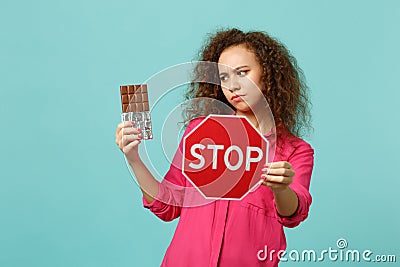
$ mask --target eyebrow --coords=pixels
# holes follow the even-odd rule
[[[231,69],[238,70],[243,68],[247,68],[250,66],[244,65],[242,65],[235,68],[233,68]],[[225,74],[227,74],[227,72],[221,72],[220,75]]]
[[[235,68],[234,69],[238,70],[242,68],[249,67],[246,65],[241,65],[243,66],[239,66]]]

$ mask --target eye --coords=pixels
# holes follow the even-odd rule
[[[221,81],[225,81],[229,78],[225,75],[221,75],[220,78]]]
[[[248,70],[240,70],[242,71],[238,71],[237,74],[239,76],[245,76],[248,72]]]

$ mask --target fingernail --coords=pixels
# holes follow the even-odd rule
[[[141,132],[141,129],[140,128],[136,129],[139,131],[137,132]]]
[[[263,168],[262,171],[268,171],[268,168]]]
[[[131,124],[134,125],[135,123],[135,121],[132,121]]]
[[[141,133],[140,135],[139,133],[138,138],[140,138],[141,140],[142,136]]]

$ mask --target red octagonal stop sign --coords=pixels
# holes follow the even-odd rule
[[[183,152],[182,173],[200,192],[205,198],[228,199],[240,200],[250,191],[254,189],[260,184],[261,176],[263,166],[268,160],[268,140],[254,128],[254,127],[245,117],[230,115],[209,115],[183,139]]]

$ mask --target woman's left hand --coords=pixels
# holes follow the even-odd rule
[[[294,177],[295,173],[290,163],[286,161],[281,161],[279,162],[274,162],[270,163],[263,167],[266,167],[261,171],[265,172],[260,176],[265,180],[262,184],[269,187],[274,193],[278,193],[287,189],[292,182]]]

